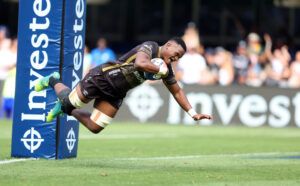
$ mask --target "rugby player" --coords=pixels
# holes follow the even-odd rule
[[[187,98],[175,79],[171,64],[181,58],[186,51],[186,45],[182,39],[176,37],[167,41],[163,46],[159,46],[156,42],[150,41],[145,42],[137,46],[122,56],[116,61],[106,63],[91,69],[73,90],[69,88],[61,82],[59,73],[55,72],[50,75],[38,80],[35,86],[35,91],[41,91],[45,89],[50,85],[55,91],[59,99],[53,109],[47,114],[46,121],[50,122],[59,115],[63,113],[74,116],[79,121],[93,133],[98,133],[106,127],[112,121],[120,107],[124,98],[129,90],[143,83],[146,79],[145,72],[161,75],[163,82],[180,106],[195,120],[208,119],[212,119],[211,115],[201,114],[197,113],[191,106]],[[94,108],[92,114],[80,108],[92,100],[94,100]],[[154,65],[150,60],[154,58],[160,58],[164,60],[163,65],[159,66]]]

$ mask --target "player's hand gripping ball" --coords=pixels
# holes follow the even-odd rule
[[[163,59],[159,58],[153,58],[152,60],[151,58],[151,63],[159,67],[159,72],[155,74],[154,73],[146,72],[145,71],[144,75],[147,80],[157,80],[161,79],[161,78],[166,76],[168,73],[168,68],[166,64]]]

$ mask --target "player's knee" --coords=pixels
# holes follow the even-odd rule
[[[71,92],[72,91],[68,88],[67,88],[63,90],[57,94],[57,97],[60,98],[58,99],[62,101],[67,98],[68,98],[68,97]]]
[[[93,127],[89,128],[92,133],[97,134],[101,132],[104,128],[100,126],[93,122]]]
[[[62,108],[63,112],[69,115],[71,115],[72,111],[76,108],[81,108],[85,103],[81,101],[81,100],[78,95],[75,88],[73,91],[72,91],[68,89],[64,89],[66,90],[61,91],[58,95],[59,98],[62,103]]]
[[[71,104],[71,103],[69,99],[69,94],[70,96],[71,90],[69,89],[65,89],[63,90],[59,93],[57,95],[62,104],[62,111],[67,114],[70,115],[71,115],[72,110],[76,108]]]
[[[94,123],[102,128],[101,130],[103,129],[110,124],[113,118],[105,114],[97,109],[94,109],[92,113],[90,118]]]
[[[86,103],[83,102],[80,98],[77,92],[76,88],[72,90],[72,93],[71,91],[68,97],[70,102],[75,108],[79,108],[83,107]]]
[[[62,103],[62,111],[67,114],[70,115],[71,115],[72,111],[75,109],[76,109],[72,104],[69,99],[68,96]]]

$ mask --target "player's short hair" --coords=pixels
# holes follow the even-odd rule
[[[182,38],[178,37],[174,37],[170,39],[170,41],[174,41],[181,46],[184,50],[186,53],[187,48],[185,43]]]

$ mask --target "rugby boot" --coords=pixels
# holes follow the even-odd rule
[[[63,114],[63,112],[61,108],[62,104],[60,100],[58,100],[53,108],[48,113],[46,117],[46,122],[51,122],[58,116],[62,114]]]
[[[38,79],[36,84],[35,85],[34,89],[38,92],[43,90],[49,87],[49,80],[52,76],[53,77],[56,79],[60,79],[60,74],[57,72],[53,72],[53,73],[49,75],[42,78]]]

